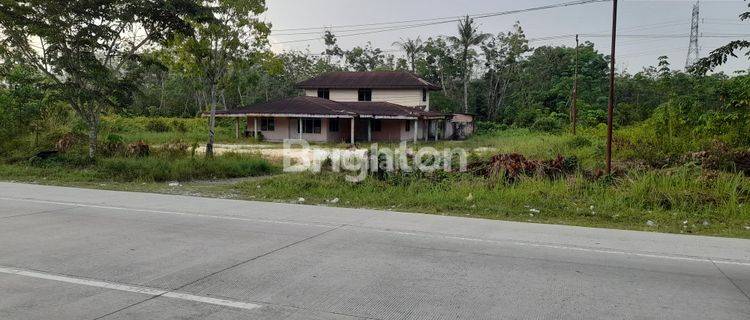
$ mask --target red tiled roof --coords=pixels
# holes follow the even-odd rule
[[[319,88],[336,89],[357,89],[361,88],[382,89],[410,89],[414,88],[418,89],[439,90],[440,87],[428,82],[409,72],[401,72],[377,71],[375,72],[330,72],[298,83],[297,86],[303,89],[315,89]]]
[[[436,112],[425,111],[417,108],[403,106],[387,102],[338,102],[322,98],[307,96],[300,96],[271,102],[255,104],[245,108],[237,110],[217,111],[218,116],[258,115],[269,116],[323,116],[349,118],[352,117],[391,117],[412,118],[435,117],[443,117],[447,114]]]

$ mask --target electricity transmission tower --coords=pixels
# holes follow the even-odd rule
[[[693,5],[692,16],[691,28],[690,37],[690,42],[686,62],[686,69],[694,65],[699,59],[699,45],[698,41],[699,35],[699,0]]]

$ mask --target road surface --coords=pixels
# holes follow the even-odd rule
[[[750,319],[750,241],[745,240],[507,222],[430,215],[162,195],[0,183],[0,319]]]

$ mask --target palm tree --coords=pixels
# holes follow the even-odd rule
[[[397,46],[401,48],[405,52],[408,59],[410,63],[412,72],[416,72],[416,61],[418,57],[421,53],[424,48],[422,41],[418,36],[416,39],[408,39],[394,42],[392,46]]]
[[[469,61],[473,54],[471,50],[472,47],[480,44],[491,35],[489,34],[481,33],[475,25],[473,19],[467,15],[467,16],[458,23],[458,36],[452,36],[448,38],[455,46],[461,48],[461,66],[462,70],[464,91],[463,104],[464,112],[468,112],[468,88],[470,77],[470,65]]]

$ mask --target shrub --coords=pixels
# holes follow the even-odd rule
[[[127,150],[127,155],[131,156],[140,157],[144,157],[149,155],[150,153],[150,149],[148,144],[141,140],[137,141],[137,142],[129,144]]]
[[[70,150],[77,144],[82,141],[82,137],[75,133],[70,132],[64,134],[55,144],[55,148],[59,153],[64,153]]]
[[[190,147],[190,145],[186,143],[182,140],[178,139],[178,140],[165,144],[160,150],[166,155],[174,157],[177,156],[182,156],[187,155],[187,151]]]
[[[180,133],[185,133],[189,130],[187,125],[183,122],[176,119],[175,118],[172,122],[172,125],[175,130]]]
[[[559,131],[562,127],[559,120],[551,116],[546,116],[537,119],[531,127],[533,130],[545,132],[552,132]]]
[[[168,132],[172,129],[171,128],[164,120],[160,119],[150,119],[146,124],[145,126],[146,130],[154,132]]]
[[[567,143],[570,148],[578,148],[587,147],[592,145],[592,143],[588,138],[578,135],[573,137],[567,142]]]
[[[476,125],[476,133],[479,134],[489,134],[496,133],[496,132],[508,130],[508,126],[504,124],[494,122],[484,121],[479,121]]]
[[[105,155],[110,156],[123,154],[125,151],[125,146],[123,137],[115,134],[109,134],[105,139],[104,143],[102,144],[102,148],[101,150]]]

